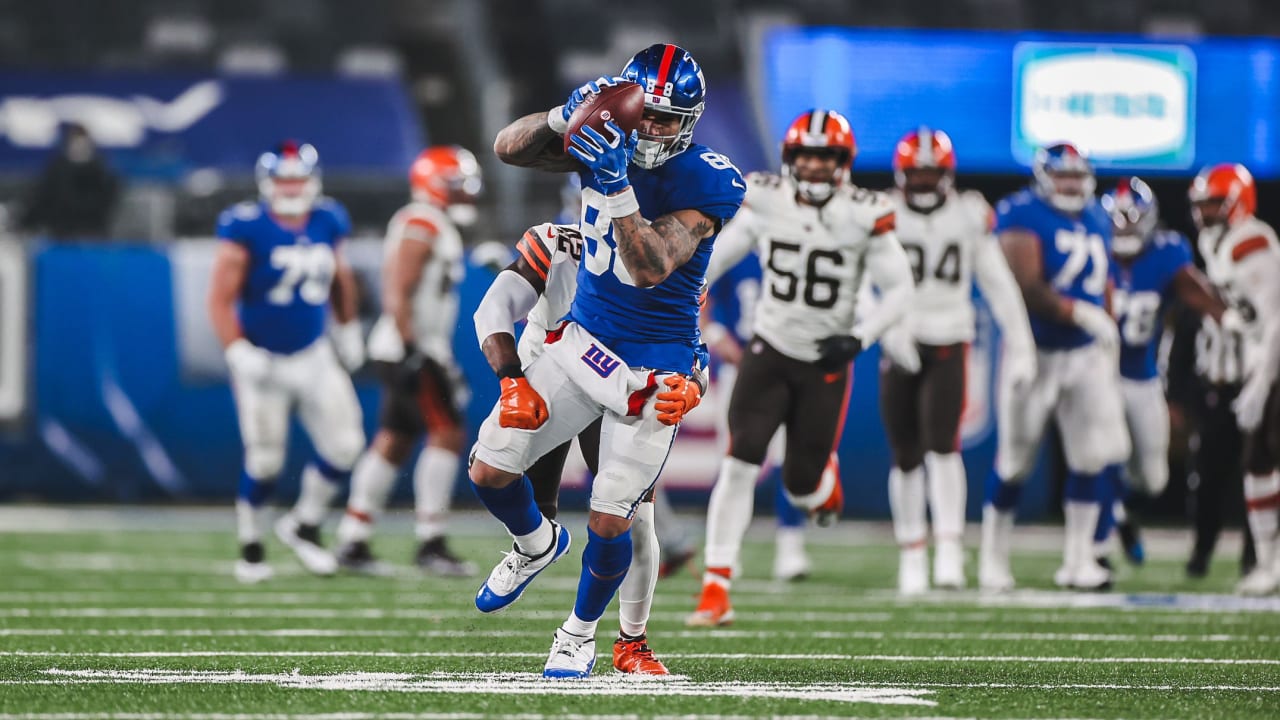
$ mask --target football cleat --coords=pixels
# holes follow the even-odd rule
[[[551,519],[553,535],[552,545],[539,556],[531,557],[519,551],[515,546],[491,572],[478,591],[475,600],[477,609],[485,613],[500,611],[515,602],[534,578],[551,564],[567,553],[571,540],[568,530]]]
[[[663,553],[665,557],[661,560],[658,571],[658,579],[664,579],[670,577],[677,573],[691,561],[696,556],[696,549],[691,546],[668,553]]]
[[[1248,596],[1264,596],[1275,592],[1280,586],[1280,580],[1274,572],[1267,568],[1261,567],[1256,567],[1251,571],[1236,585],[1235,590],[1237,594]]]
[[[335,556],[340,568],[350,573],[374,577],[388,577],[394,574],[393,568],[382,562],[372,554],[369,544],[365,541],[355,541],[343,545],[338,548]]]
[[[940,540],[936,543],[933,567],[933,585],[939,588],[962,590],[966,584],[964,569],[964,551],[962,543],[958,540]]]
[[[1112,576],[1110,572],[1091,559],[1074,567],[1064,565],[1055,572],[1053,579],[1054,583],[1059,587],[1085,591],[1102,591],[1109,590],[1112,585]]]
[[[808,577],[812,569],[812,564],[805,550],[805,531],[803,527],[779,527],[775,536],[775,551],[773,569],[773,575],[775,579],[789,582],[802,580]]]
[[[694,627],[716,627],[731,624],[734,619],[734,612],[730,603],[728,589],[719,583],[709,582],[703,584],[701,597],[698,605],[694,612],[686,618],[685,626]]]
[[[926,593],[929,589],[928,560],[927,550],[925,546],[901,549],[898,578],[898,594],[905,597],[916,596]]]
[[[1131,521],[1117,524],[1116,528],[1121,541],[1126,558],[1134,565],[1140,566],[1144,564],[1145,558],[1145,550],[1138,526]]]
[[[644,633],[637,637],[628,639],[620,636],[616,639],[613,648],[613,666],[618,672],[639,675],[663,676],[669,675],[669,671],[661,661],[657,659],[647,643],[647,637]]]
[[[330,576],[337,572],[338,562],[331,553],[321,546],[317,526],[299,524],[292,514],[285,514],[275,523],[275,532],[279,540],[293,550],[304,568],[315,575]]]
[[[583,679],[590,675],[596,661],[595,638],[587,638],[572,634],[560,628],[555,631],[552,647],[542,675],[546,678],[559,679]]]
[[[477,568],[473,563],[457,556],[450,550],[444,537],[438,537],[421,543],[415,557],[415,565],[433,575],[448,577],[471,577],[477,573]]]
[[[237,581],[246,584],[254,584],[266,581],[272,578],[274,573],[270,565],[264,562],[251,562],[241,559],[236,562],[234,569],[234,574]]]

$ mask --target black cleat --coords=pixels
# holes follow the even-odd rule
[[[363,541],[357,541],[342,546],[337,550],[336,557],[339,567],[344,570],[356,574],[379,577],[392,575],[392,570],[373,555],[367,542]]]
[[[474,564],[454,554],[449,548],[445,537],[441,536],[422,542],[415,556],[414,562],[420,568],[434,575],[449,577],[472,577],[478,572]]]
[[[1188,578],[1195,579],[1201,579],[1207,576],[1209,568],[1209,555],[1204,553],[1194,553],[1186,564],[1185,571]]]
[[[1123,523],[1117,524],[1116,528],[1121,540],[1125,555],[1131,564],[1138,566],[1144,565],[1145,559],[1145,551],[1138,525],[1130,520]]]

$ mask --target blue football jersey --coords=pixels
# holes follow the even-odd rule
[[[702,240],[692,257],[662,282],[651,288],[637,288],[617,254],[612,222],[604,211],[605,196],[590,170],[579,171],[583,186],[582,220],[583,256],[578,273],[578,287],[568,316],[598,338],[630,366],[688,373],[701,340],[698,327],[699,300],[715,235]],[[695,209],[717,220],[721,226],[735,215],[743,200],[746,187],[743,177],[726,157],[696,143],[656,168],[646,169],[632,165],[627,172],[643,217],[651,220],[678,210]]]
[[[732,333],[740,344],[744,344],[752,338],[754,309],[760,295],[762,272],[758,256],[754,253],[748,253],[745,257],[710,286],[708,294],[711,305],[711,318]]]
[[[1039,240],[1042,252],[1044,278],[1064,297],[1103,306],[1109,276],[1109,256],[1112,234],[1112,223],[1108,215],[1095,200],[1090,199],[1080,215],[1064,213],[1054,208],[1030,189],[1024,189],[1004,198],[997,204],[995,231],[1018,230],[1033,233]],[[1080,347],[1092,342],[1091,336],[1079,327],[1030,314],[1030,324],[1038,348],[1052,350]]]
[[[1118,320],[1121,340],[1120,369],[1123,377],[1136,380],[1148,380],[1158,376],[1157,355],[1163,326],[1163,316],[1174,294],[1173,279],[1183,269],[1193,263],[1189,244],[1181,234],[1171,231],[1159,231],[1141,252],[1130,263],[1112,262],[1112,272],[1115,288],[1112,298],[1113,311]]]
[[[315,342],[325,331],[331,285],[336,266],[335,251],[337,243],[351,232],[349,216],[341,204],[326,198],[316,203],[303,228],[285,228],[277,222],[263,203],[242,203],[225,210],[218,218],[216,236],[222,240],[239,243],[249,251],[249,264],[237,311],[246,338],[253,344],[276,353],[293,353]]]

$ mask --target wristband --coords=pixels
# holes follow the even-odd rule
[[[555,107],[548,111],[547,118],[547,124],[552,131],[559,135],[563,136],[567,130],[568,126],[568,122],[564,115],[564,106],[560,105]]]
[[[638,213],[640,209],[633,189],[628,185],[623,191],[606,197],[606,206],[609,212],[611,218],[619,218],[626,217],[634,213]]]
[[[502,366],[497,369],[496,374],[499,378],[521,378],[525,376],[519,363],[511,363]]]

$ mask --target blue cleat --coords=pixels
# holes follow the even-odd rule
[[[587,638],[575,635],[560,628],[555,631],[552,647],[543,672],[544,678],[557,679],[582,679],[590,676],[596,660],[595,638]]]
[[[519,551],[515,546],[493,570],[477,592],[475,603],[478,610],[485,613],[493,613],[504,609],[519,599],[525,589],[538,574],[569,551],[571,540],[569,531],[554,521],[550,521],[554,535],[554,545],[540,556],[531,557]]]

